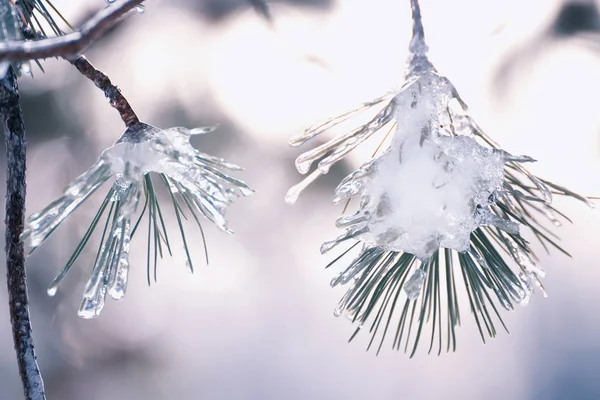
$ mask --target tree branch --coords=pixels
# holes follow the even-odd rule
[[[119,88],[112,84],[108,76],[98,70],[83,56],[78,56],[78,57],[67,60],[79,70],[79,72],[92,81],[97,87],[101,89],[109,100],[110,105],[118,111],[127,128],[139,122],[139,119],[126,99],[122,94]]]
[[[94,41],[115,25],[119,18],[136,6],[141,4],[144,0],[117,0],[115,3],[99,12],[82,26],[79,32],[75,32],[62,36],[23,42],[24,41],[11,41],[0,43],[0,61],[22,61],[43,58],[63,56],[73,56],[79,53],[85,49]]]
[[[3,124],[7,158],[7,182],[5,223],[7,280],[8,286],[10,317],[19,370],[26,399],[31,400],[44,400],[45,396],[43,381],[37,362],[28,307],[28,298],[23,243],[20,237],[24,227],[26,187],[26,144],[25,131],[18,90],[17,78],[14,70],[11,66],[6,75],[0,82],[0,115]]]
[[[110,105],[118,111],[124,124],[128,127],[139,122],[139,120],[128,101],[122,94],[119,88],[112,83],[109,77],[96,68],[83,55],[79,55],[74,57],[62,57],[77,68],[79,72],[93,82],[97,87],[101,89],[109,100]],[[33,31],[28,27],[22,26],[22,33],[25,39],[29,39],[33,38]]]

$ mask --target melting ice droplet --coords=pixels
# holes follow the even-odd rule
[[[47,292],[48,296],[52,297],[56,295],[57,291],[57,286],[53,285],[49,287],[48,286]]]

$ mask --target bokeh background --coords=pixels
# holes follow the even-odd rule
[[[28,259],[28,276],[35,341],[49,399],[600,399],[600,322],[599,215],[578,202],[557,198],[556,203],[575,221],[556,230],[573,257],[540,252],[549,298],[536,294],[529,305],[503,315],[510,331],[483,345],[465,303],[456,354],[428,355],[424,345],[413,359],[386,346],[379,355],[366,351],[367,334],[348,344],[353,327],[344,317],[335,318],[332,311],[345,290],[327,285],[337,271],[323,269],[331,258],[319,255],[319,243],[337,235],[333,222],[342,210],[329,204],[335,185],[370,154],[378,143],[369,143],[307,190],[293,207],[282,202],[286,190],[301,179],[292,161],[303,150],[288,147],[287,140],[307,127],[401,86],[411,26],[409,0],[306,0],[272,1],[273,23],[268,23],[242,0],[147,0],[145,14],[134,13],[86,52],[87,57],[119,86],[143,121],[160,127],[220,124],[218,131],[193,142],[204,151],[244,166],[246,170],[237,175],[257,190],[254,196],[238,201],[227,213],[235,235],[228,236],[206,223],[211,265],[205,267],[199,231],[190,223],[186,232],[194,244],[195,274],[186,273],[182,251],[160,262],[158,283],[146,286],[145,239],[133,239],[129,291],[121,302],[109,301],[98,320],[81,320],[75,315],[95,253],[94,245],[82,256],[54,297],[46,296],[46,287],[70,255],[103,197],[99,193],[54,233],[53,238]],[[509,151],[539,159],[532,171],[584,194],[600,196],[600,18],[595,1],[527,0],[420,0],[433,63],[456,85],[480,125]],[[34,78],[20,79],[28,138],[28,211],[35,212],[60,195],[63,187],[87,168],[123,131],[122,122],[100,92],[64,60],[44,61],[45,75],[34,67]],[[0,307],[0,399],[21,399],[7,307]],[[105,5],[99,0],[53,1],[76,27]],[[174,241],[178,234],[173,216],[167,222]],[[0,304],[6,304],[6,288],[0,288]]]

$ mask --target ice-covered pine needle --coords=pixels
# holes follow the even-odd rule
[[[163,209],[159,204],[154,183],[150,173],[158,174],[159,184],[168,190],[184,247],[187,268],[193,270],[189,249],[190,243],[186,238],[182,220],[193,218],[199,227],[204,238],[200,217],[205,217],[225,232],[230,233],[225,216],[226,207],[237,197],[250,195],[253,191],[246,184],[227,175],[223,170],[242,170],[237,166],[199,151],[190,144],[191,135],[210,133],[213,127],[191,129],[177,127],[163,130],[143,123],[138,123],[129,127],[115,144],[102,152],[95,164],[66,187],[62,196],[40,212],[27,218],[23,239],[27,240],[32,252],[42,244],[63,221],[70,215],[93,193],[114,176],[114,182],[86,232],[63,269],[48,288],[48,295],[54,295],[59,284],[80,255],[105,214],[100,245],[89,279],[86,285],[81,306],[78,313],[84,319],[98,316],[104,306],[106,295],[118,300],[125,294],[129,269],[128,255],[131,237],[144,226],[141,218],[147,213],[148,244],[147,263],[148,282],[150,283],[152,270],[156,280],[156,260],[167,253],[171,254],[172,246],[164,224]],[[142,195],[145,200],[141,211],[137,213]]]
[[[324,253],[341,243],[351,240],[358,242],[328,265],[337,264],[352,249],[358,246],[358,254],[330,285],[350,285],[335,311],[336,317],[344,313],[358,325],[355,335],[370,318],[371,346],[379,333],[379,350],[387,335],[394,348],[415,353],[426,323],[431,322],[430,352],[437,341],[439,353],[442,349],[443,325],[446,325],[446,350],[456,349],[455,328],[460,322],[457,282],[461,280],[482,338],[496,336],[495,317],[504,325],[496,307],[496,302],[509,311],[517,304],[527,304],[535,285],[545,294],[541,281],[546,273],[538,266],[530,244],[520,235],[520,228],[527,228],[546,248],[554,247],[568,255],[556,242],[556,235],[543,223],[549,221],[556,226],[569,219],[551,205],[552,192],[572,197],[592,205],[586,198],[529,173],[521,164],[536,161],[527,156],[514,156],[502,149],[484,133],[469,115],[467,107],[450,81],[438,73],[428,58],[418,1],[411,2],[414,24],[406,75],[406,83],[394,97],[384,96],[308,130],[290,142],[297,147],[357,113],[390,100],[370,122],[300,155],[296,161],[297,170],[306,175],[314,162],[318,166],[303,181],[289,190],[285,200],[293,204],[302,190],[358,146],[388,124],[395,123],[395,132],[389,147],[343,180],[335,190],[334,203],[346,202],[354,197],[360,199],[358,209],[353,215],[344,215],[337,219],[336,226],[345,230],[339,237],[322,245],[320,252]]]

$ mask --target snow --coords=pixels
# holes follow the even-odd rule
[[[349,176],[338,186],[333,201],[337,203],[359,195],[361,200],[359,213],[339,218],[336,225],[347,228],[345,234],[333,241],[324,243],[322,251],[326,251],[341,241],[354,236],[371,247],[377,246],[390,251],[406,251],[425,261],[442,246],[462,252],[469,250],[471,232],[483,225],[495,225],[512,232],[518,231],[518,225],[500,219],[488,209],[504,191],[504,164],[507,158],[507,153],[482,146],[471,137],[457,133],[452,119],[460,117],[448,107],[456,92],[448,80],[430,70],[406,87],[392,101],[396,126],[394,140],[386,152],[363,165],[360,169]]]

